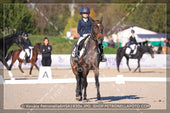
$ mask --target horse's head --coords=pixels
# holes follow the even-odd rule
[[[15,43],[22,49],[24,49],[24,43],[22,35],[18,34],[13,35],[16,37]]]
[[[34,47],[36,52],[39,54],[42,53],[40,51],[41,43],[36,43],[35,47]]]
[[[154,58],[154,54],[153,47],[151,44],[151,46],[147,46],[148,49],[147,50],[148,53],[150,54],[152,58]]]
[[[102,18],[99,20],[94,20],[91,18],[90,17],[92,24],[92,28],[91,32],[92,38],[93,38],[99,43],[97,44],[101,44],[103,40],[103,32],[104,26],[103,28],[102,22],[103,18]]]

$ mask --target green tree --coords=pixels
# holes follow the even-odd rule
[[[93,8],[91,8],[90,11],[90,15],[89,16],[94,19],[96,19],[96,14]]]
[[[3,18],[5,23],[4,22],[4,27],[6,32],[9,33],[11,32],[11,30],[21,31],[34,33],[36,29],[34,22],[34,18],[35,14],[33,10],[29,9],[28,8],[26,4],[5,4],[4,7],[4,14]]]
[[[75,14],[73,17],[69,17],[67,21],[67,24],[66,24],[63,34],[64,32],[64,36],[66,36],[66,32],[69,31],[70,31],[71,28],[76,27],[78,26],[78,22],[81,18],[82,17],[78,14]]]
[[[154,4],[150,5],[148,5],[144,4],[146,5],[141,5],[137,7],[127,19],[125,23],[128,24],[133,24],[137,26],[142,27],[146,29],[148,29],[156,32],[165,33],[165,5],[157,5],[159,4],[153,5]]]

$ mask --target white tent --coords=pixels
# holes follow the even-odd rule
[[[148,41],[164,41],[165,39],[165,35],[159,34],[153,31],[148,30],[137,26],[133,26],[126,29],[122,30],[121,30],[116,33],[112,34],[112,37],[114,37],[114,40],[117,42],[123,43],[122,44],[123,47],[127,42],[129,38],[131,35],[131,31],[132,29],[135,30],[135,35],[137,42],[143,42],[147,40]]]

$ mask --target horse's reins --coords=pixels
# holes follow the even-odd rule
[[[94,36],[93,32],[92,34],[92,27],[91,30],[90,38],[94,40],[97,44],[98,46],[98,42],[96,38],[93,38],[97,36]],[[102,34],[100,31],[98,34],[97,32],[97,35],[101,33]]]

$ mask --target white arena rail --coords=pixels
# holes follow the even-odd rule
[[[170,68],[170,65],[167,65],[167,60],[170,60],[170,55],[160,54],[154,54],[155,58],[152,59],[150,55],[148,54],[144,54],[144,55],[141,60],[141,68],[166,68],[166,67]],[[52,57],[52,63],[51,67],[54,68],[71,68],[70,63],[70,55],[63,55],[57,54],[53,54]],[[100,68],[116,68],[116,55],[114,54],[106,54],[107,62],[101,62],[100,64]],[[130,59],[129,64],[130,62],[130,67],[133,68],[137,67],[137,60],[133,59]],[[125,58],[123,58],[121,63],[120,65],[120,69],[123,68],[127,68],[126,62]],[[41,66],[41,55],[39,55],[38,58],[37,65],[40,66]],[[30,68],[30,64],[25,64],[27,65],[22,64],[22,67],[25,68]],[[13,68],[18,68],[18,62],[17,60],[13,66]],[[10,64],[11,60],[10,61],[9,59],[8,64]]]

